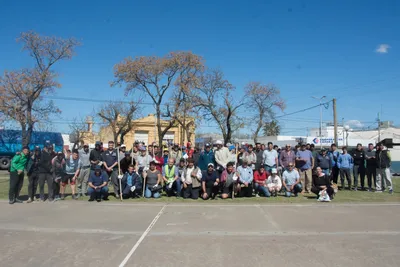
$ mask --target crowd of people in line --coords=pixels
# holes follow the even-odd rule
[[[78,149],[54,152],[52,144],[47,141],[43,148],[36,147],[31,153],[27,146],[11,160],[10,175],[9,204],[22,203],[19,197],[23,185],[25,173],[28,177],[28,203],[38,200],[51,202],[65,199],[65,188],[70,185],[73,199],[78,199],[85,194],[89,195],[89,201],[108,200],[109,186],[113,187],[114,197],[119,198],[160,198],[163,191],[167,197],[199,199],[209,199],[243,197],[276,197],[280,193],[287,197],[296,197],[300,194],[315,194],[320,201],[331,201],[339,190],[365,190],[380,193],[386,190],[392,195],[393,189],[390,171],[391,160],[389,151],[381,144],[369,144],[366,150],[360,143],[350,154],[344,146],[342,152],[338,151],[336,145],[332,144],[329,151],[323,148],[318,152],[313,144],[298,144],[293,149],[289,143],[282,149],[270,142],[266,145],[258,143],[254,146],[247,144],[225,145],[219,140],[212,144],[205,144],[203,151],[195,147],[189,142],[184,146],[174,144],[160,148],[154,143],[146,147],[145,144],[137,141],[129,152],[124,144],[118,144],[116,149],[113,141],[109,141],[107,149],[103,149],[103,144],[99,141],[95,143],[95,148],[90,151],[87,143]],[[47,182],[48,196],[45,196],[44,187]],[[39,185],[39,197],[35,196]],[[337,186],[340,176],[341,187]]]

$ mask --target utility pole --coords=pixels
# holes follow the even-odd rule
[[[378,119],[377,117],[378,127],[378,142],[382,141],[381,140],[381,124],[380,117],[380,113],[378,113]]]
[[[334,142],[337,146],[338,144],[338,132],[336,131],[338,131],[337,127],[338,128],[337,122],[337,118],[336,103],[336,98],[334,98],[333,101],[333,112],[334,128]]]

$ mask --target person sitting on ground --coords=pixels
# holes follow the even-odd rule
[[[94,172],[91,173],[88,180],[88,192],[87,192],[90,197],[89,200],[90,202],[95,200],[95,198],[97,202],[100,202],[102,197],[104,201],[105,200],[108,200],[108,177],[102,170],[100,166],[96,166]]]
[[[248,164],[247,160],[243,160],[242,165],[238,167],[236,173],[239,179],[239,181],[237,185],[237,191],[240,197],[251,197],[252,195],[253,188],[252,184],[253,180],[253,172],[252,168],[248,166]]]
[[[264,166],[262,165],[260,165],[260,169],[254,172],[254,181],[256,197],[259,197],[260,192],[261,193],[266,197],[270,197],[270,193],[267,186],[266,182],[268,177],[268,173],[265,170]]]
[[[322,167],[317,167],[316,170],[316,174],[313,178],[313,183],[311,191],[318,196],[324,191],[329,195],[330,199],[333,199],[334,191],[334,190],[331,186],[330,180],[329,176],[325,175],[325,174],[321,168]]]
[[[234,190],[238,177],[237,178],[236,172],[234,168],[234,164],[235,163],[231,162],[227,164],[227,168],[222,172],[220,180],[221,181],[222,193],[221,197],[224,199],[228,198],[229,196],[230,195],[235,193]]]
[[[210,198],[215,199],[219,191],[219,184],[220,180],[218,176],[218,173],[214,170],[214,166],[211,162],[208,165],[208,170],[206,171],[202,171],[202,187],[203,193],[202,197],[205,201],[206,200]]]
[[[294,169],[294,163],[289,163],[287,168],[283,173],[282,182],[286,192],[285,191],[285,196],[287,197],[291,197],[293,193],[296,198],[298,194],[298,193],[302,191],[302,186],[300,182],[300,176],[297,170]]]
[[[146,171],[146,176],[145,197],[148,198],[154,197],[155,198],[160,198],[161,196],[160,192],[162,188],[161,186],[162,180],[162,176],[160,172],[156,169],[156,164],[153,160],[150,163],[150,169]]]
[[[128,150],[126,153],[125,151],[125,156],[120,161],[120,167],[122,174],[125,174],[128,170],[129,166],[131,165],[135,166],[136,164],[136,162],[134,158],[132,158],[131,154]]]
[[[199,168],[194,166],[194,162],[192,158],[187,160],[188,165],[187,166],[184,170],[181,177],[181,180],[183,184],[183,197],[186,199],[190,197],[190,198],[194,199],[198,199],[199,195],[199,190],[200,192],[202,174],[200,169]]]
[[[179,161],[178,165],[178,169],[179,177],[181,177],[183,172],[186,167],[186,160],[182,158]]]
[[[167,165],[163,167],[162,174],[165,185],[165,190],[167,194],[168,197],[172,196],[175,190],[176,194],[177,199],[181,196],[181,190],[182,186],[179,174],[179,171],[177,166],[175,166],[175,162],[173,158],[170,158]]]
[[[142,184],[140,176],[135,172],[135,166],[131,164],[128,168],[128,170],[123,176],[121,180],[121,186],[122,190],[123,198],[133,198],[140,197],[142,190]]]
[[[266,183],[269,191],[274,197],[276,197],[278,192],[281,190],[282,184],[280,177],[277,174],[277,170],[276,168],[272,168],[271,172],[271,176],[269,176]]]

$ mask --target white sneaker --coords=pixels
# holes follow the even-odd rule
[[[259,196],[260,198],[259,194],[254,195],[258,198]]]

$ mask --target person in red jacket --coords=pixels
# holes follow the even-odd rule
[[[254,183],[255,187],[256,197],[260,197],[259,196],[260,191],[265,197],[270,197],[270,193],[267,186],[266,181],[269,175],[268,174],[265,170],[264,166],[260,165],[262,166],[258,170],[254,172]]]

